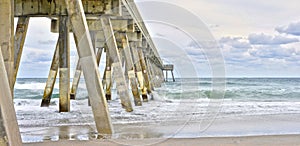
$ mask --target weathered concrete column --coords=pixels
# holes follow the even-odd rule
[[[109,17],[101,17],[101,21],[104,33],[109,51],[107,51],[112,61],[113,75],[115,81],[117,86],[117,90],[121,100],[122,107],[124,107],[125,108],[127,112],[129,112],[133,111],[131,102],[125,77],[123,72],[122,67],[120,60],[121,60],[120,57],[117,46],[116,41],[112,27],[111,21]]]
[[[70,92],[70,99],[73,99],[73,101],[76,97],[77,90],[79,83],[82,71],[81,67],[80,66],[80,59],[78,59],[76,66],[76,70],[73,78],[72,85]],[[96,55],[97,62],[97,66],[99,66],[103,48],[99,48]],[[78,44],[77,39],[75,39],[75,43],[77,48],[78,48]],[[74,38],[76,37],[74,34]],[[95,37],[94,35],[93,37]],[[94,45],[93,46],[94,48]]]
[[[130,42],[130,47],[132,54],[133,59],[136,72],[136,74],[140,88],[142,93],[142,97],[143,99],[148,99],[147,94],[147,89],[144,83],[144,79],[142,70],[141,65],[141,64],[138,51],[137,50],[136,42]],[[146,101],[148,100],[144,100]]]
[[[107,64],[106,64],[103,72],[102,81],[103,89],[105,89],[106,85],[106,78],[105,80],[106,76],[106,72]],[[105,54],[106,58],[107,61],[107,48],[106,46],[103,51],[106,52]]]
[[[152,71],[153,75],[152,81],[152,85],[155,87],[159,87],[160,85],[159,77],[158,73],[156,69],[156,65],[151,63],[148,64]],[[163,79],[164,81],[164,78]]]
[[[108,52],[108,49],[106,52],[106,60],[105,75],[105,86],[106,84],[105,88],[106,98],[107,100],[111,100],[111,95],[112,79],[112,75],[111,68],[112,62]]]
[[[12,92],[11,92],[13,95],[13,88],[14,68],[14,1],[10,0],[1,0],[0,3],[0,45],[2,49],[2,53],[4,60],[6,70],[10,87],[10,88]]]
[[[139,57],[142,69],[144,79],[146,88],[146,89],[147,90],[142,92],[151,93],[151,84],[150,82],[148,73],[145,61],[145,58],[143,54],[143,50],[140,48],[138,48]],[[144,98],[143,96],[143,100],[146,101],[149,99],[145,97]]]
[[[154,91],[155,83],[152,83],[156,81],[154,79],[155,77],[151,63],[148,58],[149,57],[145,57],[146,66],[147,68],[150,79],[151,86],[151,90]]]
[[[128,75],[129,80],[130,82],[132,93],[134,97],[134,102],[136,106],[141,106],[142,104],[140,95],[138,89],[137,81],[135,75],[134,66],[131,53],[130,50],[130,48],[127,36],[126,34],[123,34],[122,39],[122,43],[125,56],[126,67]]]
[[[171,71],[171,75],[172,75],[173,82],[175,82],[175,80],[174,76],[173,71]]]
[[[103,89],[105,89],[106,83],[106,70],[107,66],[105,66],[105,68],[103,72],[102,82],[103,86]]]
[[[125,71],[124,72],[126,83],[129,84],[127,76],[128,76],[127,67],[126,62],[124,49],[120,46],[117,47],[119,47],[118,51],[120,55],[121,63],[123,69],[124,67]]]
[[[166,77],[165,78],[165,82],[168,82],[168,71],[166,69],[165,73]]]
[[[70,92],[70,99],[75,99],[76,97],[77,90],[79,83],[82,71],[80,65],[80,59],[78,59],[76,66],[76,68],[72,83],[72,86]],[[77,48],[78,48],[78,44],[77,40],[78,40],[75,35],[74,33],[73,35],[76,47]]]
[[[76,69],[73,80],[71,89],[70,94],[70,99],[74,99],[72,100],[76,99],[76,95],[78,86],[79,84],[81,73],[82,72],[81,68],[79,64],[80,60],[78,60],[76,67]],[[103,48],[99,48],[96,55],[97,63],[98,67],[100,65],[100,61],[102,53]]]
[[[73,101],[76,97],[77,90],[79,83],[81,75],[81,71],[82,73],[80,65],[80,60],[77,61],[76,70],[73,78],[72,85],[70,92],[70,99],[73,99]]]
[[[156,66],[158,74],[160,78],[160,87],[161,85],[164,81],[164,78],[163,71],[160,67]]]
[[[26,36],[28,28],[29,20],[30,18],[26,16],[22,17],[19,17],[16,29],[14,43],[14,75],[13,84],[15,84],[19,67],[22,53],[23,52],[23,48],[25,41]]]
[[[100,65],[101,55],[102,57],[103,48],[98,48],[96,56],[97,65],[99,66]]]
[[[81,0],[65,0],[67,6],[67,10],[70,17],[73,32],[76,36],[78,44],[78,48],[77,48],[79,55],[80,59],[80,63],[85,79],[92,108],[97,130],[99,134],[112,134],[113,131],[111,121],[110,115],[108,109],[107,103],[103,89],[100,79],[100,74],[98,70],[97,65],[96,59],[91,40],[87,24],[86,19]]]
[[[12,94],[10,88],[7,75],[3,58],[1,48],[0,46],[0,79],[1,77],[0,84],[0,145],[3,146],[21,146],[22,144],[19,128],[17,121],[13,102],[12,98]]]
[[[69,112],[70,110],[70,61],[69,32],[69,20],[68,16],[60,16],[59,19],[59,97],[59,112]]]
[[[161,87],[161,85],[164,81],[165,80],[164,76],[163,71],[161,68],[156,65],[153,66],[157,75],[158,79],[158,87]]]
[[[53,91],[54,86],[55,84],[58,71],[59,63],[59,41],[57,41],[57,42],[54,54],[52,59],[52,63],[50,69],[48,77],[44,91],[43,98],[41,103],[41,107],[49,107],[50,102]]]

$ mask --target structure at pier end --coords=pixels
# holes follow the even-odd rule
[[[89,102],[92,108],[98,133],[105,134],[113,134],[113,129],[108,108],[107,101],[111,99],[111,90],[113,82],[116,82],[117,93],[121,101],[121,106],[128,112],[134,111],[134,106],[142,106],[142,102],[147,102],[149,94],[157,87],[160,87],[164,80],[163,70],[169,71],[173,71],[173,65],[164,65],[139,12],[133,0],[38,0],[34,1],[26,0],[1,0],[0,5],[0,78],[0,145],[21,145],[21,140],[13,106],[13,91],[16,80],[22,54],[28,26],[31,17],[46,17],[51,19],[51,32],[59,34],[49,73],[41,103],[41,107],[48,107],[50,103],[51,97],[56,79],[59,77],[59,112],[70,112],[70,99],[76,99],[76,93],[80,77],[83,73],[89,96]],[[70,34],[73,33],[79,58],[72,84],[70,84],[70,48]],[[102,77],[98,68],[101,57],[106,57],[106,66]],[[16,30],[14,32],[14,17],[18,18]],[[104,51],[106,56],[101,56]],[[131,103],[131,98],[133,98],[134,103]]]

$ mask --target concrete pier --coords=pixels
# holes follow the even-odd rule
[[[76,97],[77,90],[80,79],[82,72],[82,70],[80,64],[80,59],[78,59],[76,65],[75,73],[73,78],[72,85],[70,92],[70,99],[75,99]],[[73,35],[75,42],[76,48],[80,48],[79,47],[77,40],[78,40],[75,35]]]
[[[8,0],[1,0],[0,3],[0,44],[6,70],[9,83],[9,85],[12,92],[13,90],[14,70],[14,1]]]
[[[103,136],[113,134],[113,128],[110,115],[108,108],[107,100],[121,100],[121,106],[128,112],[135,110],[131,102],[134,101],[135,106],[142,106],[142,101],[148,101],[148,95],[156,88],[160,87],[164,79],[163,70],[166,70],[156,48],[137,8],[133,0],[62,0],[58,1],[50,0],[29,1],[21,0],[1,0],[0,5],[0,101],[0,145],[22,145],[14,109],[13,100],[13,87],[16,81],[28,28],[29,21],[31,17],[45,17],[51,19],[51,32],[60,34],[59,35],[52,61],[41,104],[42,107],[49,107],[51,98],[58,73],[59,75],[59,112],[70,112],[70,99],[76,99],[76,94],[81,74],[83,74],[87,88],[89,101],[92,109],[95,123],[98,134]],[[79,59],[77,63],[72,85],[70,89],[70,51],[69,36],[72,31],[73,34]],[[102,80],[99,70],[100,61],[103,52],[106,52],[106,65]],[[112,93],[113,83],[116,83],[117,93],[119,98],[112,98]],[[14,17],[18,17],[17,27],[14,36]],[[173,77],[173,67],[171,71]]]
[[[15,33],[14,46],[14,75],[13,84],[15,84],[17,77],[18,70],[20,65],[20,62],[23,50],[24,45],[27,32],[29,23],[30,17],[24,16],[26,17],[19,17],[18,20],[16,29]]]
[[[111,95],[112,79],[112,73],[111,68],[112,68],[111,64],[112,65],[108,50],[106,52],[106,60],[105,75],[103,78],[105,82],[105,86],[106,100],[111,100]]]
[[[54,54],[52,59],[52,63],[50,69],[47,81],[46,80],[46,85],[44,90],[43,99],[42,97],[41,107],[48,107],[50,103],[51,98],[53,90],[55,84],[58,71],[59,63],[59,43],[57,40],[57,43]]]
[[[151,93],[151,84],[150,82],[148,73],[145,61],[145,57],[144,57],[142,49],[139,48],[138,51],[140,61],[143,75],[144,79],[144,82],[145,86],[142,91],[142,95],[143,101],[147,102],[148,100],[147,93]]]
[[[12,95],[9,84],[7,74],[5,67],[4,59],[2,55],[1,46],[0,48],[0,74],[1,78],[0,83],[0,146],[18,146],[22,145],[22,143],[18,125],[16,117],[15,112]]]
[[[59,18],[59,112],[69,112],[70,110],[70,56],[69,37],[69,17],[67,16],[62,16],[60,17]]]
[[[68,9],[68,14],[71,16],[70,19],[72,26],[72,30],[76,37],[75,38],[78,43],[78,47],[77,49],[79,54],[80,60],[80,64],[85,64],[81,66],[85,79],[91,104],[98,133],[103,134],[112,134],[113,130],[109,113],[105,96],[100,78],[100,74],[97,68],[96,56],[95,55],[90,36],[88,28],[84,11],[81,0],[65,0]]]
[[[134,62],[136,73],[137,78],[138,80],[139,86],[141,90],[143,100],[144,99],[148,99],[147,94],[147,89],[146,87],[144,78],[141,65],[140,58],[138,51],[138,49],[136,43],[137,42],[131,42],[130,45]]]
[[[82,70],[80,66],[80,59],[79,59],[76,64],[76,68],[72,83],[72,86],[70,92],[70,99],[74,99],[73,100],[77,97],[76,96],[78,85],[79,84],[82,72]],[[98,48],[98,49],[93,45],[94,49],[95,47],[97,66],[101,65],[100,64],[100,61],[103,50],[103,48]],[[76,40],[78,39],[75,39],[75,43],[77,48],[78,48],[78,42]],[[74,34],[74,38],[76,37]]]
[[[171,73],[173,82],[175,82],[174,73],[173,75],[174,66],[171,64],[167,64],[163,66],[163,71],[165,71],[165,76],[166,74],[165,79],[165,81],[168,82],[168,71],[172,72]]]
[[[126,63],[127,68],[126,69],[130,83],[133,96],[134,96],[134,102],[136,106],[141,106],[142,104],[140,95],[138,89],[137,80],[135,75],[134,66],[132,58],[132,54],[131,53],[129,44],[127,35],[126,34],[122,34],[121,39],[122,37],[122,46],[124,51]]]
[[[77,90],[81,75],[82,71],[80,65],[80,60],[78,60],[76,67],[75,73],[73,78],[72,85],[70,92],[70,99],[75,99],[76,97]]]
[[[118,51],[118,47],[116,41],[115,34],[114,34],[110,18],[105,16],[103,17],[101,17],[101,21],[104,32],[104,34],[106,41],[107,45],[109,49],[108,53],[110,58],[111,58],[112,64],[113,73],[114,79],[116,82],[118,94],[120,96],[122,107],[126,109],[125,110],[129,112],[133,111],[132,105],[130,99],[129,93],[127,89],[129,89],[128,88],[122,67],[121,62],[120,56]]]

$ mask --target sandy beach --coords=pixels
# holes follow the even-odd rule
[[[90,107],[85,106],[86,100],[81,101],[71,101],[81,111],[60,114],[55,111],[55,107],[36,111],[34,107],[25,109],[21,109],[17,107],[17,118],[18,116],[23,142],[27,145],[81,145],[156,145],[251,145],[300,145],[300,116],[299,111],[295,109],[300,104],[295,102],[295,108],[289,109],[283,109],[284,104],[280,102],[282,113],[272,113],[270,111],[277,104],[258,103],[255,106],[260,108],[253,114],[249,111],[242,113],[236,110],[234,110],[234,103],[230,102],[230,107],[233,108],[229,110],[227,106],[228,102],[223,102],[223,108],[214,120],[210,121],[207,116],[202,114],[202,111],[195,107],[193,111],[187,111],[187,108],[171,110],[169,108],[179,104],[175,102],[153,101],[144,104],[147,110],[141,107],[136,109],[134,113],[127,113],[120,109],[117,101],[110,102],[110,108],[112,115],[114,130],[114,134],[110,137],[103,140],[101,136],[96,133],[95,128],[91,115]],[[255,109],[248,107],[250,103],[237,103],[241,112],[244,109]],[[191,105],[197,105],[195,102],[182,102],[183,107],[192,107]],[[31,116],[24,117],[24,113],[30,113]],[[154,110],[159,106],[164,108],[160,110]],[[205,102],[200,102],[197,106],[202,106]],[[268,111],[268,114],[263,112]]]
[[[300,145],[300,135],[274,135],[270,136],[257,136],[235,137],[222,137],[200,138],[189,138],[177,139],[175,138],[171,139],[167,139],[161,142],[155,143],[155,141],[159,141],[162,139],[148,139],[136,141],[127,140],[129,143],[137,145],[143,145],[146,143],[153,142],[153,145],[162,146],[199,146],[201,145],[206,146],[210,145],[211,146],[230,146],[234,145],[253,146],[253,145],[258,146],[295,146]],[[27,143],[23,146],[53,146],[53,145],[60,146],[72,145],[73,146],[100,146],[98,145],[114,146],[125,145],[118,143],[121,141],[113,140],[115,141],[109,140],[102,140],[82,141],[78,141],[74,140],[74,141],[61,140],[61,141],[54,142],[32,143]],[[120,142],[124,144],[124,141]]]
[[[197,87],[199,82],[186,82],[175,84],[166,84],[166,87],[156,90],[153,94],[153,99],[148,102],[144,102],[142,106],[135,106],[133,112],[127,112],[122,108],[119,99],[114,99],[108,102],[109,109],[113,126],[114,134],[110,136],[102,135],[101,133],[97,133],[91,107],[88,106],[87,93],[79,92],[80,98],[71,101],[71,112],[63,113],[58,113],[59,98],[52,98],[49,108],[40,108],[40,98],[30,97],[38,92],[43,93],[43,87],[39,90],[35,90],[36,86],[40,87],[40,83],[31,83],[30,79],[26,85],[18,84],[18,98],[14,99],[14,103],[23,143],[26,145],[296,145],[300,144],[299,140],[300,130],[300,103],[298,99],[298,92],[293,92],[297,89],[294,82],[290,84],[288,79],[272,80],[274,85],[270,87],[265,85],[265,82],[257,79],[251,79],[251,85],[247,79],[231,79],[226,96],[223,100],[211,100],[205,97],[210,93],[208,89],[199,91]],[[181,83],[194,87],[191,89],[182,91]],[[281,94],[288,94],[289,100],[283,100]],[[201,84],[210,85],[208,81],[201,81]],[[283,83],[290,85],[281,90]],[[249,93],[256,93],[248,100]],[[32,85],[32,89],[28,90],[28,85]],[[118,96],[113,92],[114,97]],[[278,90],[273,90],[273,88],[278,88]],[[26,98],[21,96],[26,94]]]

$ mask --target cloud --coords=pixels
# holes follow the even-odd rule
[[[200,48],[189,47],[185,48],[185,50],[186,51],[188,55],[198,56],[202,56],[203,54],[203,50]]]
[[[259,58],[265,58],[282,59],[288,59],[291,55],[296,53],[296,49],[292,48],[288,48],[280,46],[259,46],[254,48],[250,50],[249,49],[249,53],[253,56]]]
[[[300,22],[293,22],[294,23],[290,23],[288,26],[284,26],[276,27],[275,30],[280,33],[295,35],[296,36],[300,36]]]
[[[187,44],[187,47],[192,48],[201,48],[202,44],[201,46],[201,42],[191,41]]]
[[[25,48],[23,54],[22,59],[23,61],[21,62],[26,63],[31,63],[44,62],[48,62],[52,60],[54,49],[50,50],[49,48],[49,50],[33,48]]]
[[[227,45],[232,47],[233,48],[243,49],[247,49],[251,48],[251,46],[248,41],[248,40],[242,37],[222,37],[219,41],[219,42],[221,46],[224,45]],[[224,47],[226,46],[223,46]]]
[[[250,37],[229,37],[229,36],[221,38],[219,41],[224,57],[226,65],[227,70],[228,70],[232,73],[244,74],[241,72],[247,71],[251,74],[258,71],[264,71],[268,68],[278,69],[281,68],[288,68],[291,66],[295,66],[299,63],[300,53],[300,49],[297,49],[297,47],[300,43],[296,43],[284,44],[288,41],[280,37],[264,35],[262,38],[260,45],[255,44],[252,39],[252,45],[251,42]],[[240,72],[235,69],[239,69],[244,70]],[[259,34],[254,36],[258,39]],[[267,36],[268,39],[263,38]]]
[[[296,38],[290,38],[278,35],[276,36],[267,35],[263,33],[259,34],[250,34],[248,38],[250,43],[253,45],[277,45],[293,43],[298,42],[300,41]]]
[[[56,40],[40,40],[39,39],[38,44],[43,45],[51,45],[56,43]]]
[[[219,45],[211,45],[216,47],[216,46],[220,48],[222,53],[223,53],[223,58],[214,58],[219,60],[218,62],[222,61],[224,59],[226,62],[226,64],[241,64],[241,62],[249,62],[253,60],[255,60],[255,58],[248,53],[248,50],[253,48],[252,47],[247,38],[243,37],[237,37],[225,36],[227,37],[222,37],[218,42]],[[185,50],[189,56],[191,56],[195,61],[199,63],[207,61],[208,58],[212,59],[216,56],[212,54],[216,53],[215,49],[204,49],[201,43],[201,41],[197,42],[195,41],[191,41],[186,45]]]

